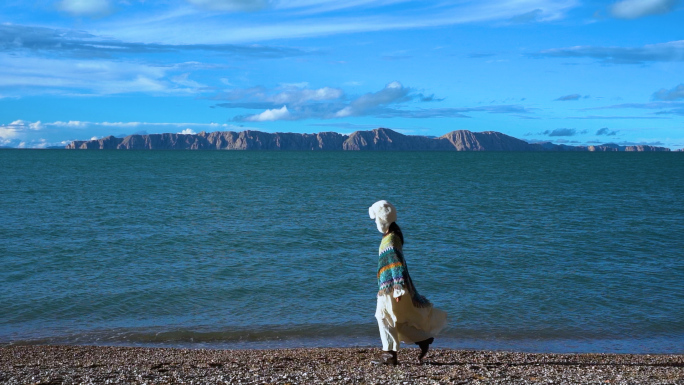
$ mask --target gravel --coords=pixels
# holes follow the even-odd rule
[[[476,384],[484,383],[519,384],[600,384],[684,384],[684,355],[562,354],[546,354],[438,349],[431,350],[422,366],[417,360],[418,349],[410,348],[399,350],[399,366],[393,367],[371,364],[381,353],[380,349],[364,348],[318,348],[263,350],[223,350],[92,346],[19,346],[10,345],[0,347],[0,384],[157,384],[161,383],[206,384]]]

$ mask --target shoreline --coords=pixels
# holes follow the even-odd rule
[[[377,348],[310,348],[231,350],[63,345],[12,345],[0,347],[0,383],[7,384],[42,383],[47,384],[97,383],[257,383],[296,384],[300,383],[399,384],[515,383],[524,384],[545,382],[562,383],[617,383],[684,384],[684,355],[622,354],[556,354],[474,350],[434,349],[429,352],[422,366],[417,361],[418,348],[412,347],[402,348],[399,352],[399,365],[395,367],[372,365],[371,360],[378,357],[382,351]]]
[[[0,338],[0,348],[14,346],[42,346],[59,345],[117,347],[193,349],[220,350],[262,350],[328,348],[373,348],[381,346],[376,329],[366,333],[357,329],[347,329],[337,331],[347,335],[322,335],[319,330],[312,331],[281,329],[264,332],[260,330],[205,331],[173,330],[166,331],[152,330],[110,330],[21,339]],[[432,348],[450,350],[508,352],[538,354],[583,354],[684,355],[684,335],[656,336],[648,338],[593,338],[534,338],[518,336],[518,338],[490,338],[471,336],[454,337],[448,330],[439,334],[437,342]],[[401,348],[408,346],[402,342]]]

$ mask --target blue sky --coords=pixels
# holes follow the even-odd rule
[[[386,127],[406,134],[440,136],[454,130],[497,131],[526,140],[582,145],[604,143],[659,145],[675,149],[684,148],[684,2],[676,0],[623,0],[619,1],[541,0],[414,1],[402,0],[6,0],[0,3],[0,147],[43,147],[61,145],[77,140],[142,133],[258,130],[268,132],[350,132]]]

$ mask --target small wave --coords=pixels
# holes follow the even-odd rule
[[[64,345],[141,346],[145,347],[233,349],[265,349],[319,347],[380,347],[380,342],[375,325],[318,325],[264,326],[255,329],[237,328],[218,330],[187,329],[183,328],[172,329],[136,328],[101,330],[15,340],[0,345]],[[459,330],[452,328],[442,333],[436,340],[434,347],[473,350],[491,350],[548,353],[620,353],[643,354],[684,354],[684,335],[657,335],[646,337],[602,336],[583,334],[570,335],[558,333],[503,333]],[[404,344],[409,347],[414,345]]]
[[[242,328],[235,328],[219,330],[210,330],[179,328],[173,329],[135,328],[100,330],[70,333],[58,335],[14,340],[7,343],[13,345],[73,344],[80,345],[118,345],[147,346],[239,348],[254,348],[260,346],[266,347],[270,346],[281,348],[285,347],[330,346],[350,346],[369,345],[377,333],[376,327],[352,325],[299,325],[295,326],[264,326],[252,329]]]

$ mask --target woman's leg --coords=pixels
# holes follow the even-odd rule
[[[386,299],[382,297],[378,297],[377,306],[375,316],[378,322],[380,335],[384,351],[397,351],[400,343],[397,329],[391,316],[387,311],[385,303]]]

